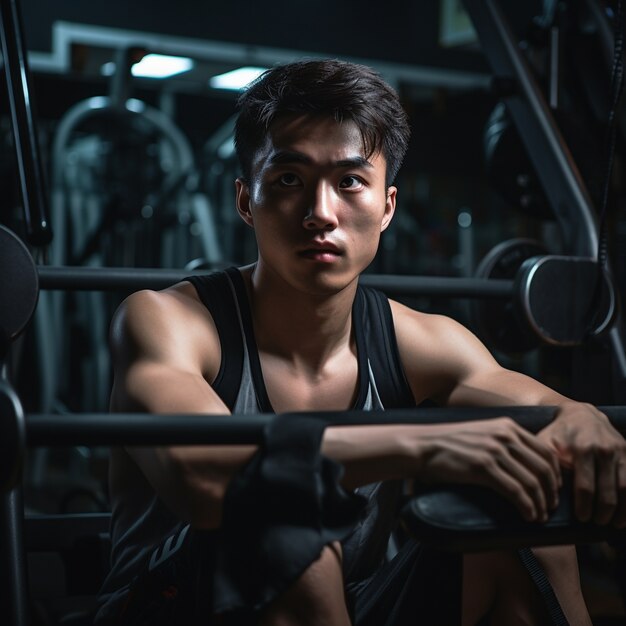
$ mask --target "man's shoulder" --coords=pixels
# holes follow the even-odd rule
[[[162,317],[172,322],[183,321],[187,316],[202,313],[202,305],[195,289],[189,282],[184,281],[159,291],[145,289],[130,294],[121,304],[115,314],[115,318],[120,318],[125,322],[130,323],[136,321],[157,320]]]
[[[416,333],[436,336],[440,334],[463,332],[464,327],[453,319],[444,315],[429,313],[413,309],[399,302],[389,299],[389,303],[392,313],[395,328],[397,333],[407,332],[414,336]]]
[[[451,365],[464,361],[475,353],[482,353],[486,350],[482,344],[469,329],[455,320],[444,315],[423,312],[414,310],[400,303],[390,300],[396,337],[401,357],[406,366],[408,361],[415,367],[423,365],[444,364]]]
[[[480,340],[467,328],[455,320],[446,316],[415,311],[399,303],[390,301],[393,314],[399,351],[409,379],[415,385],[424,383],[428,388],[425,395],[429,397],[454,384],[470,373],[487,369],[493,369],[495,361]]]
[[[216,332],[210,313],[202,304],[194,287],[189,282],[182,282],[160,291],[140,290],[128,296],[121,304],[114,315],[111,325],[111,338],[112,346],[132,343],[140,347],[148,347],[155,344],[164,345],[177,343],[182,344],[187,337],[190,342],[202,341],[209,342],[214,338]]]

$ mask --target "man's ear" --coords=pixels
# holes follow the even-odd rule
[[[237,178],[235,182],[236,186],[236,204],[238,213],[245,223],[254,229],[253,217],[250,208],[250,193],[249,184],[242,178]]]
[[[388,226],[392,219],[395,212],[397,192],[397,188],[391,185],[387,190],[385,209],[381,226],[381,232],[385,230]]]

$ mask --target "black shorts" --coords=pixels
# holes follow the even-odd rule
[[[258,613],[213,615],[211,604],[211,578],[217,533],[194,531],[185,527],[180,533],[162,543],[152,554],[145,570],[135,579],[125,600],[116,615],[105,622],[119,626],[208,626],[252,626],[257,623]],[[462,555],[437,552],[408,541],[393,560],[386,563],[372,576],[362,581],[350,583],[346,586],[346,598],[354,626],[415,626],[421,624],[428,626],[452,626],[460,623],[461,603]]]
[[[459,553],[443,552],[428,548],[409,539],[393,559],[381,566],[377,572],[367,580],[357,583],[347,583],[346,594],[349,609],[354,626],[452,626],[461,623],[462,581],[463,555]]]

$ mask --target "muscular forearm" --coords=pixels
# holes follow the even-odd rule
[[[145,474],[156,476],[153,481],[162,498],[176,514],[198,527],[205,528],[219,527],[223,498],[233,477],[250,461],[257,450],[256,446],[177,446],[157,449],[134,449],[133,453],[136,459],[143,455],[140,461]],[[321,452],[344,466],[342,484],[347,490],[375,481],[403,478],[415,475],[419,461],[418,447],[419,433],[424,427],[414,426],[352,426],[327,428],[322,441]]]

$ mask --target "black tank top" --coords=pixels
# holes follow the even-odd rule
[[[222,356],[220,368],[212,386],[231,411],[236,414],[256,412],[267,413],[274,412],[268,397],[263,378],[255,339],[247,293],[241,274],[236,268],[230,268],[225,271],[202,276],[192,276],[187,279],[196,289],[201,300],[211,313],[220,337]],[[357,397],[353,408],[359,410],[381,410],[387,408],[404,408],[416,405],[407,382],[399,356],[391,312],[387,298],[376,290],[358,286],[352,312],[358,358],[359,382]]]
[[[187,279],[196,289],[201,300],[211,313],[220,337],[222,358],[220,368],[213,387],[234,415],[272,412],[262,375],[258,352],[255,342],[246,288],[239,270],[230,268],[225,271]],[[360,410],[377,410],[411,407],[415,404],[400,361],[390,307],[386,297],[377,291],[358,286],[352,312],[358,359],[359,385],[354,408]],[[160,500],[148,482],[144,481],[133,495],[133,510],[122,509],[113,502],[111,529],[112,546],[111,569],[101,591],[101,615],[112,613],[124,600],[132,580],[143,568],[146,560],[157,545],[169,536],[177,534],[184,525]],[[342,542],[345,583],[360,581],[370,576],[384,559],[390,534],[396,521],[396,505],[401,486],[398,481],[366,485],[357,489],[358,493],[367,498],[367,504],[362,518],[348,537]]]
[[[220,337],[222,357],[220,369],[212,386],[234,414],[273,413],[262,374],[253,328],[247,292],[241,273],[234,267],[223,272],[187,278],[196,289],[201,300],[211,313]],[[352,314],[357,350],[359,380],[357,394],[353,409],[366,411],[414,407],[415,401],[408,385],[399,355],[391,311],[387,298],[376,290],[359,286],[356,293]],[[342,542],[345,582],[365,579],[378,567],[385,556],[389,535],[395,523],[396,504],[401,490],[400,482],[376,483],[360,487],[356,491],[368,499],[365,514],[352,533]]]

